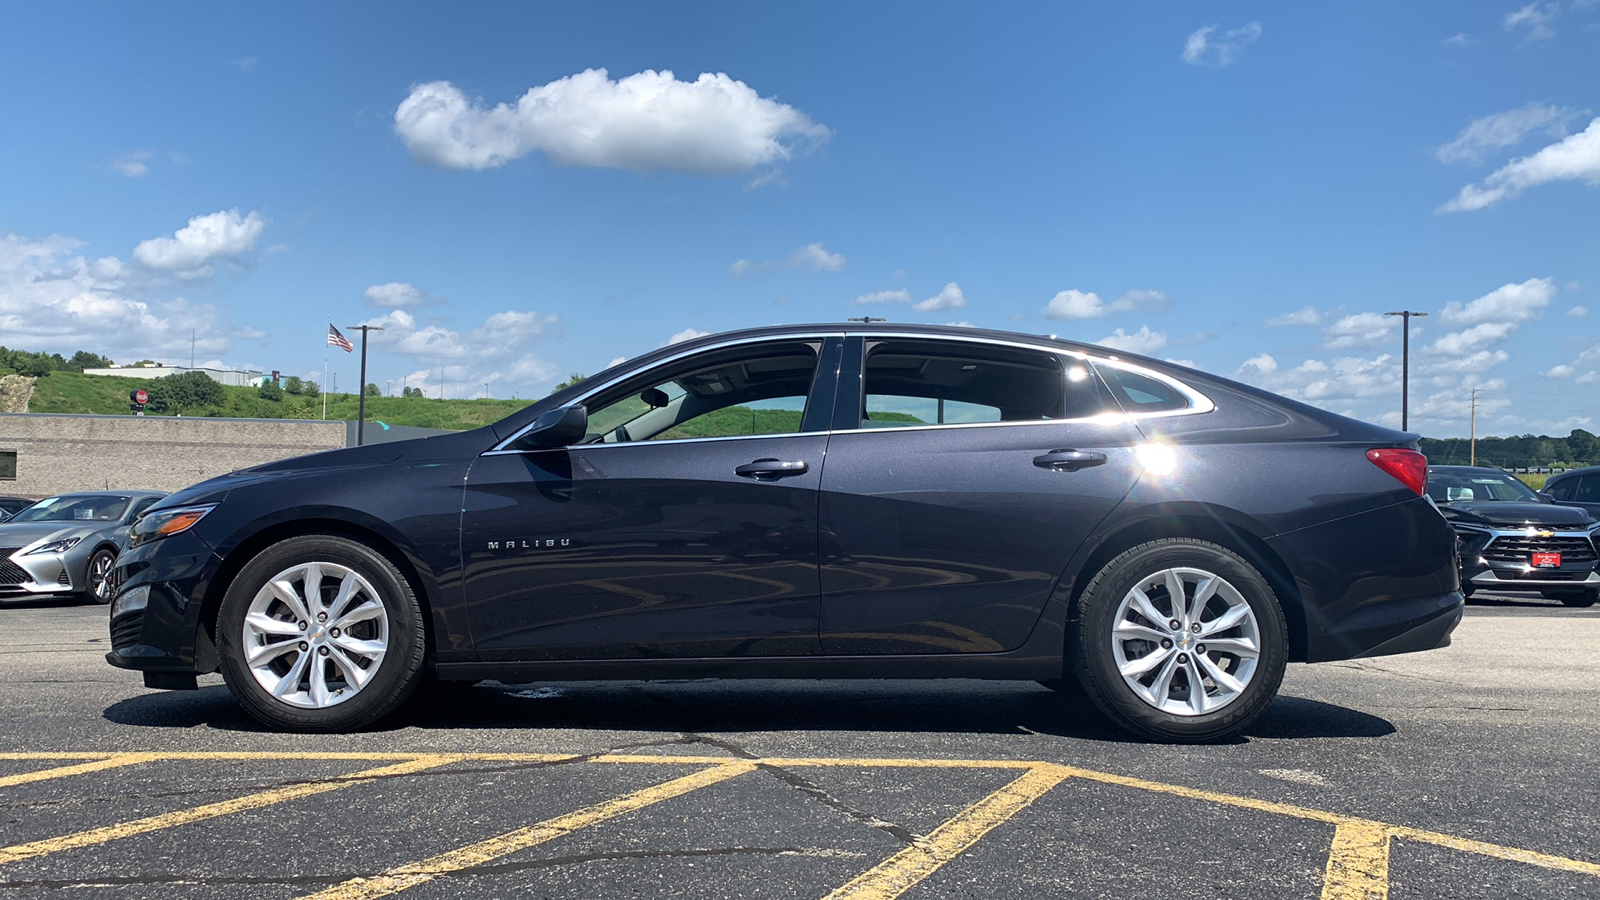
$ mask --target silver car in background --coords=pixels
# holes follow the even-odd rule
[[[108,580],[117,555],[125,545],[129,529],[140,513],[166,494],[153,491],[102,491],[65,494],[40,500],[0,525],[0,600],[70,596],[106,604],[113,594]]]

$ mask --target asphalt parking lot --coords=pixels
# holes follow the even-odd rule
[[[136,675],[105,666],[105,608],[38,604],[0,605],[8,641],[0,657],[0,891],[12,896],[227,897],[634,896],[711,897],[1600,897],[1600,832],[1594,771],[1600,756],[1600,614],[1508,595],[1476,598],[1451,648],[1433,653],[1289,669],[1281,697],[1243,740],[1215,747],[1174,747],[1134,743],[1079,700],[1027,684],[966,682],[686,682],[487,685],[426,695],[382,728],[355,735],[313,736],[266,733],[235,708],[215,677],[192,693],[144,691]]]

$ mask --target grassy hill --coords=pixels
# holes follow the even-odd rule
[[[87,375],[58,371],[36,380],[28,412],[130,415],[128,395],[135,387],[155,391],[157,382],[146,379]],[[464,430],[488,424],[528,405],[531,400],[485,399],[437,400],[423,398],[367,397],[367,420],[380,420],[392,425],[407,425],[441,429]],[[285,394],[280,401],[262,398],[257,388],[222,386],[223,403],[180,409],[184,416],[307,419],[320,419],[323,414],[323,397],[301,397]],[[327,399],[327,419],[352,420],[357,417],[358,397],[352,394],[328,394]]]

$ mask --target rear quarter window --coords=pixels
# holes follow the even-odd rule
[[[1114,365],[1100,363],[1095,368],[1124,410],[1131,413],[1167,412],[1187,409],[1192,406],[1190,399],[1174,386],[1154,377]]]

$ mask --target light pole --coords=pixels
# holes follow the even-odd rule
[[[359,330],[362,334],[362,345],[360,378],[358,384],[358,430],[357,441],[358,447],[364,443],[364,413],[365,397],[368,332],[372,331],[385,330],[380,326],[359,325],[357,326],[346,326],[352,330]]]
[[[1403,324],[1402,388],[1402,431],[1408,431],[1408,391],[1409,369],[1409,320],[1413,317],[1426,317],[1428,313],[1407,310],[1386,312],[1386,316],[1402,316]]]

